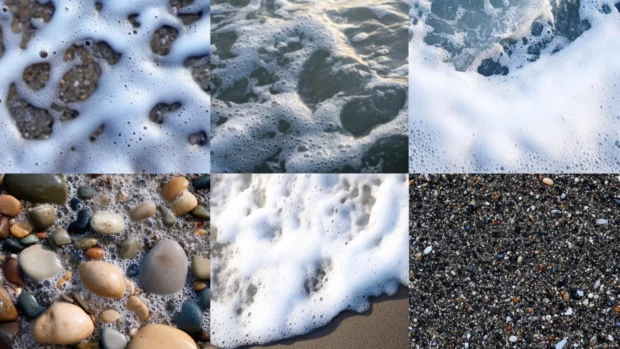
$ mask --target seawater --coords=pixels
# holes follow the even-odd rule
[[[212,138],[212,166],[216,172],[407,172],[407,19],[408,1],[364,0],[349,1],[337,0],[255,0],[225,1],[217,0],[212,2],[212,46],[213,112],[211,120]]]
[[[613,172],[620,168],[620,59],[620,5],[617,0],[485,0],[466,1],[446,0],[436,1],[414,0],[410,6],[409,76],[410,172]]]

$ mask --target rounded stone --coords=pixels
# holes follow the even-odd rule
[[[5,240],[3,244],[3,248],[13,253],[17,253],[21,252],[24,248],[24,246],[19,243],[20,242],[14,239],[10,238]]]
[[[130,219],[133,221],[138,221],[146,219],[154,216],[156,212],[156,205],[152,202],[145,202],[131,209],[129,212]]]
[[[42,308],[34,296],[28,292],[24,291],[19,295],[18,301],[18,306],[22,313],[24,313],[28,318],[32,319],[37,317],[43,310]]]
[[[16,259],[11,258],[4,264],[2,268],[3,274],[6,280],[15,285],[20,287],[24,287],[25,285],[22,272],[20,268]]]
[[[543,184],[544,184],[548,186],[552,186],[554,185],[554,181],[550,178],[545,178],[542,180]]]
[[[9,222],[8,218],[4,217],[0,217],[0,239],[6,239],[9,235]]]
[[[131,259],[137,256],[141,248],[141,245],[139,241],[135,239],[127,239],[123,241],[122,241],[119,246],[119,254],[122,259]]]
[[[102,345],[104,349],[125,349],[127,345],[127,338],[123,334],[116,330],[111,328],[105,327],[107,328],[103,328],[101,335],[101,339]]]
[[[198,256],[193,256],[192,260],[191,269],[192,274],[196,279],[203,280],[210,280],[211,271],[210,270],[211,266],[209,258]]]
[[[172,206],[174,214],[178,217],[182,216],[192,211],[198,204],[196,197],[188,191],[183,191],[177,198],[173,203]]]
[[[67,228],[68,232],[72,234],[79,234],[84,233],[88,230],[90,217],[90,213],[88,209],[81,209],[78,213],[77,217],[75,221],[71,222]]]
[[[201,310],[195,302],[191,301],[185,301],[182,305],[181,311],[177,315],[174,321],[178,328],[186,332],[191,334],[199,332],[201,328],[202,319]]]
[[[36,235],[32,234],[20,239],[20,243],[24,246],[29,246],[38,243],[40,240],[40,238]]]
[[[168,349],[172,348],[179,349],[197,349],[197,346],[194,340],[186,333],[180,330],[170,326],[158,324],[151,324],[144,327],[138,331],[128,344],[127,349]]]
[[[210,220],[210,212],[204,206],[200,205],[198,205],[190,212],[193,216],[202,220]]]
[[[17,216],[21,210],[21,202],[14,197],[10,195],[0,195],[0,214],[3,215],[13,217]]]
[[[42,281],[53,277],[63,271],[61,263],[54,251],[39,244],[36,244],[25,249],[18,255],[18,263],[22,270],[30,277],[38,281]]]
[[[93,188],[89,186],[83,186],[78,189],[78,193],[77,194],[79,198],[85,200],[90,199],[96,195],[97,191]]]
[[[57,302],[31,323],[31,333],[33,338],[37,343],[44,344],[68,345],[77,343],[89,337],[94,332],[94,324],[90,317],[78,306],[69,303]]]
[[[41,205],[34,208],[29,211],[29,216],[30,220],[35,228],[39,231],[44,231],[54,224],[56,217],[56,211],[54,207],[48,204],[44,204],[46,205]]]
[[[188,260],[184,250],[176,241],[170,240],[163,240],[147,253],[141,262],[139,279],[145,291],[161,295],[172,294],[177,292],[182,289],[186,281]]]
[[[15,307],[9,294],[4,287],[0,286],[0,321],[9,321],[14,320],[18,317],[18,313],[16,307]]]
[[[99,315],[100,322],[101,321],[105,323],[111,323],[116,321],[120,318],[120,314],[115,310],[113,309],[109,309],[104,311]]]
[[[202,189],[209,188],[210,186],[210,177],[209,175],[205,175],[196,178],[192,180],[192,186],[196,189]]]
[[[197,293],[198,300],[198,304],[202,310],[204,310],[209,309],[210,305],[211,292],[209,288],[205,288]]]
[[[102,260],[104,257],[105,253],[102,247],[91,247],[85,251],[85,256],[87,260]]]
[[[111,212],[103,211],[99,211],[93,215],[90,219],[90,225],[92,230],[100,234],[119,234],[124,228],[124,221],[122,216],[118,214]]]
[[[126,287],[125,280],[120,269],[109,263],[101,261],[91,261],[81,263],[78,268],[80,278],[84,285],[92,292],[102,297],[119,299],[122,298],[125,293]]]
[[[60,246],[65,245],[73,243],[69,234],[65,229],[60,228],[55,231],[52,234],[49,240],[52,245],[55,246]]]
[[[26,222],[17,222],[10,227],[10,234],[19,239],[20,239],[25,237],[31,233],[33,228],[31,224]]]
[[[4,186],[8,193],[19,199],[29,201],[35,203],[50,203],[62,205],[67,201],[68,189],[63,175],[47,174],[7,174],[4,178]]]
[[[158,208],[162,216],[162,220],[163,224],[167,227],[171,227],[175,225],[176,223],[176,218],[173,212],[164,206],[158,206]]]
[[[75,241],[75,244],[74,242],[75,247],[81,250],[86,250],[96,245],[97,245],[98,241],[96,238],[89,237],[85,237],[83,238]]]
[[[184,191],[188,189],[189,184],[188,180],[184,177],[175,177],[169,182],[165,186],[162,191],[162,196],[167,202],[171,203]]]
[[[0,348],[7,349],[12,348],[13,340],[21,330],[21,326],[16,322],[11,322],[0,325]],[[5,347],[2,347],[2,344],[5,344]]]

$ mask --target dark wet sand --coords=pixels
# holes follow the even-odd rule
[[[270,345],[260,346],[251,348],[262,348],[285,349],[289,348],[310,349],[320,348],[357,349],[377,349],[408,348],[408,289],[402,286],[398,293],[392,297],[382,296],[373,299],[371,309],[363,314],[348,311],[340,314],[328,325],[306,335],[276,342]]]

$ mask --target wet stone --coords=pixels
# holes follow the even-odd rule
[[[23,291],[20,295],[18,299],[18,306],[22,313],[24,313],[28,318],[33,319],[35,318],[44,311],[34,296],[30,292]]]
[[[67,230],[70,234],[78,234],[85,233],[89,227],[90,213],[88,209],[81,209],[78,213],[76,220],[70,223]]]
[[[69,234],[65,229],[60,228],[55,231],[54,231],[49,239],[50,243],[54,246],[60,246],[65,245],[73,243]]]
[[[192,186],[196,189],[200,190],[202,189],[206,189],[210,188],[210,176],[206,175],[198,177],[192,180]]]
[[[10,238],[5,240],[3,244],[3,248],[8,251],[13,253],[17,253],[21,252],[24,248],[24,246],[16,240],[12,238]]]
[[[141,246],[139,241],[135,239],[127,239],[122,242],[119,246],[119,253],[122,259],[131,259],[137,256],[141,249]]]
[[[176,221],[176,217],[172,211],[165,207],[165,206],[162,205],[158,207],[158,208],[162,216],[162,220],[163,224],[167,227],[171,227],[175,225],[177,220]]]
[[[54,207],[50,205],[46,204],[45,205],[41,205],[34,208],[29,211],[29,217],[35,229],[39,231],[44,231],[54,224],[56,217],[56,211]]]
[[[19,199],[29,201],[35,203],[49,203],[62,205],[67,201],[68,189],[64,177],[60,175],[48,174],[7,174],[4,178],[3,184],[8,193]]]
[[[181,311],[177,315],[174,321],[178,328],[186,332],[191,334],[199,332],[201,330],[201,326],[202,320],[201,311],[197,304],[192,301],[185,301],[182,305]]]
[[[93,188],[89,186],[83,186],[78,189],[78,193],[77,194],[80,199],[87,200],[93,198],[96,194],[97,196],[97,191]]]
[[[12,258],[5,262],[2,268],[3,274],[5,279],[11,283],[15,285],[20,287],[24,287],[25,285],[22,272],[20,268],[16,259]]]
[[[197,205],[191,212],[192,215],[197,218],[203,220],[210,220],[210,212],[204,206],[200,205]]]

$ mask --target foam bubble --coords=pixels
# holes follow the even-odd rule
[[[0,145],[3,150],[3,160],[0,164],[0,171],[121,173],[128,172],[172,172],[181,168],[185,171],[208,172],[210,168],[210,147],[192,145],[188,140],[192,134],[203,132],[208,139],[209,129],[210,97],[193,79],[191,69],[183,67],[186,60],[193,57],[208,57],[210,44],[209,0],[194,0],[191,5],[177,10],[170,8],[170,0],[113,1],[107,0],[51,0],[55,10],[49,23],[36,22],[37,29],[25,49],[20,48],[23,33],[12,33],[11,26],[13,18],[9,11],[0,13],[0,23],[5,51],[0,60]],[[98,59],[101,71],[96,92],[80,103],[64,103],[59,98],[57,88],[64,74],[77,65],[80,60],[65,61],[65,51],[74,44],[91,52],[99,42],[106,42],[112,50],[120,54],[120,60],[114,64]],[[23,138],[8,111],[7,98],[11,83],[16,83],[17,93],[36,108],[48,108],[54,119],[51,136],[45,140],[30,140]],[[51,65],[50,78],[45,88],[35,91],[23,81],[22,75],[27,66],[46,62]],[[172,43],[169,54],[162,56],[151,51],[151,41],[156,31],[164,25],[177,29],[179,37]],[[179,102],[183,107],[168,114],[164,123],[159,124],[149,120],[149,113],[159,103],[169,104]],[[79,112],[79,116],[73,120],[59,121],[61,112],[50,108],[54,104]],[[200,12],[203,17],[186,26],[178,15],[196,14]],[[89,137],[102,125],[106,126],[94,142],[89,142]],[[129,19],[133,14],[140,27],[134,27]],[[102,4],[101,10],[96,10],[95,3]]]
[[[408,199],[406,175],[213,175],[212,203],[213,299],[211,305],[211,340],[217,347],[230,348],[248,344],[262,344],[307,333],[330,322],[337,314],[345,310],[361,312],[368,310],[370,296],[395,293],[400,285],[406,285],[408,278]]]
[[[440,7],[443,2],[416,0],[411,2],[409,56],[410,83],[409,96],[412,107],[410,111],[410,172],[607,172],[616,170],[620,164],[620,104],[617,97],[620,91],[620,61],[614,58],[620,54],[620,14],[609,0],[561,0],[557,2],[545,0],[523,0],[511,2],[484,1],[484,8],[478,8],[472,3],[457,6],[459,11]]]

